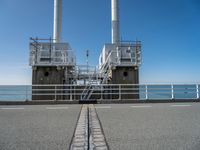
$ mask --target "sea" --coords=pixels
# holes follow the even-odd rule
[[[171,99],[172,97],[172,92],[173,94],[173,98],[176,99],[196,99],[197,97],[197,84],[191,84],[189,85],[173,85],[173,91],[172,89],[172,85],[150,85],[144,86],[146,85],[140,85],[139,87],[140,99],[142,99],[142,100],[147,98],[150,99],[160,100]],[[32,86],[30,85],[0,85],[0,101],[31,101],[32,93]],[[198,86],[199,86],[200,89],[200,83]],[[147,90],[146,88],[147,86]]]

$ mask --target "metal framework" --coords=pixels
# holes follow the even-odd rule
[[[103,79],[102,83],[107,83],[107,81],[109,74],[109,70],[113,68],[120,67],[139,67],[141,64],[141,41],[125,41],[115,44],[105,44],[103,48],[102,52],[99,58],[99,72],[101,77],[102,75]]]
[[[113,66],[140,66],[141,64],[141,41],[124,41],[117,44],[105,44],[99,59],[100,66],[100,70],[104,70],[106,65]]]
[[[54,44],[53,39],[42,39],[34,38],[36,39],[31,38],[29,49],[30,49],[30,53],[29,62],[30,66],[71,66],[75,66],[76,64],[76,59],[73,51],[68,43],[55,43]]]

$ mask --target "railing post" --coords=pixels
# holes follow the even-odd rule
[[[28,87],[27,86],[29,85],[26,85],[26,101],[28,101]]]
[[[55,84],[55,100],[57,100],[57,90],[56,92],[57,88]]]
[[[101,84],[101,100],[103,100],[103,86]]]
[[[145,85],[145,99],[148,100],[148,87],[149,86]]]
[[[74,86],[73,91],[73,98],[74,102],[76,99],[76,94],[78,88],[79,91],[78,86]],[[79,96],[78,94],[80,93],[77,94],[79,98]],[[79,88],[80,88],[80,87],[79,86]]]
[[[200,98],[199,95],[199,85],[197,83],[196,87],[197,99],[199,99]]]
[[[70,97],[70,101],[72,101],[72,92],[73,88],[72,90],[72,85],[69,86],[70,91],[70,95],[69,95]]]
[[[171,85],[171,98],[173,101],[174,97],[174,85]]]
[[[121,85],[119,85],[119,100],[121,100]]]

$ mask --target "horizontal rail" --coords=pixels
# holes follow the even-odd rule
[[[168,84],[162,83],[164,84],[160,83],[152,84],[154,83],[145,84],[143,83],[141,84],[100,84],[98,85],[105,86],[147,86],[145,85],[150,86],[172,86],[170,85],[179,86],[193,86],[200,85],[200,83],[194,83],[188,84],[190,83],[185,84],[181,83],[183,84],[179,83],[181,84]],[[21,86],[25,86],[23,87],[28,86],[34,86],[32,87],[37,86],[63,86],[61,87],[66,86],[70,87],[75,86],[82,86],[84,85],[70,84],[37,84],[31,85],[27,84],[19,85],[15,84],[17,85],[0,85],[0,87],[4,86],[4,87],[8,86],[6,87],[13,86],[11,87],[19,86],[17,87]]]
[[[88,100],[92,99],[101,100],[107,99],[114,100],[119,99],[117,100],[135,99],[140,100],[147,99],[145,100],[158,99],[162,100],[165,99],[192,99],[190,100],[197,99],[198,101],[200,95],[199,88],[199,84],[102,84],[100,85],[96,84],[88,86],[86,85],[61,85],[56,85],[0,85],[0,100],[12,100],[10,101],[19,100],[34,100],[38,99],[43,100],[81,100],[84,96],[84,100]]]

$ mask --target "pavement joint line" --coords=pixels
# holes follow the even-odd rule
[[[97,150],[100,149],[105,150],[109,150],[109,147],[106,141],[102,126],[101,125],[100,121],[99,119],[94,105],[90,104],[89,107],[89,120],[90,134],[89,139],[90,145],[89,149]]]
[[[83,105],[81,110],[79,118],[76,126],[74,135],[73,136],[72,142],[70,146],[70,150],[80,150],[78,149],[84,150],[88,150],[88,109],[87,105]]]
[[[185,105],[181,104],[183,105],[171,105],[171,107],[191,107],[193,105]]]
[[[46,107],[47,110],[53,110],[64,109],[68,109],[70,107]]]
[[[70,146],[70,150],[109,150],[108,144],[107,144],[102,127],[99,119],[94,105],[90,104],[88,105],[83,105],[78,120],[72,140],[72,142]]]
[[[6,108],[0,108],[2,110],[24,110],[26,108],[18,107],[6,107],[8,108],[4,107]]]
[[[137,105],[139,106],[135,105],[133,106],[129,106],[132,108],[151,108],[153,106],[149,105],[145,105],[147,106],[143,105]]]

